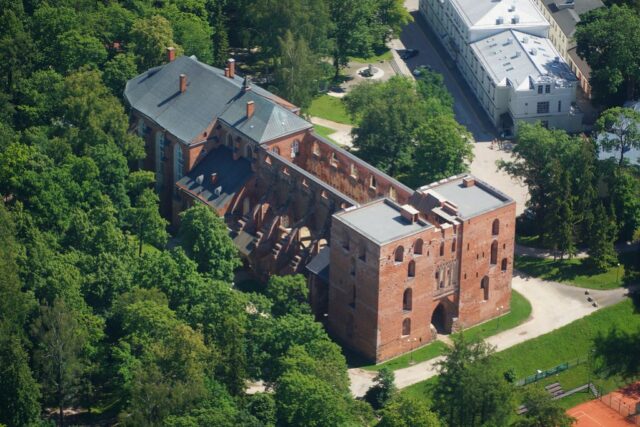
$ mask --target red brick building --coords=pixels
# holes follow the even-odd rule
[[[156,173],[162,212],[177,226],[179,213],[194,203],[206,203],[226,220],[238,250],[255,273],[266,279],[271,274],[305,273],[309,278],[311,303],[318,318],[323,320],[336,339],[372,360],[381,361],[430,342],[439,333],[467,327],[509,312],[515,224],[515,203],[501,192],[469,176],[456,176],[414,191],[344,150],[314,134],[312,125],[299,116],[297,107],[237,76],[232,59],[222,71],[185,56],[174,58],[170,50],[168,63],[148,71],[126,83],[125,97],[132,109],[132,128],[145,139],[148,156],[141,166]]]

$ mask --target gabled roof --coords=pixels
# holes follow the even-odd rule
[[[600,0],[542,0],[545,6],[552,16],[564,34],[568,37],[572,37],[573,36],[578,22],[580,22],[580,16],[590,11],[604,6],[604,3]]]
[[[125,98],[133,108],[152,120],[185,143],[199,142],[204,139],[203,133],[221,114],[228,118],[226,122],[253,140],[261,143],[309,128],[311,124],[277,103],[281,99],[262,88],[255,87],[246,93],[243,89],[243,79],[238,76],[233,78],[225,77],[223,71],[200,62],[194,57],[182,56],[169,63],[151,69],[127,82],[125,89]],[[242,120],[242,116],[246,116],[246,103],[249,99],[255,102],[255,112],[253,118]],[[179,89],[179,77],[183,73],[187,78],[187,90],[182,94]]]

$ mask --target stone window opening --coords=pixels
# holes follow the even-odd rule
[[[355,259],[352,258],[351,260],[350,273],[353,276],[357,275],[356,274],[356,264]]]
[[[489,280],[488,276],[484,276],[481,282],[481,289],[483,289],[483,300],[486,301],[489,299]]]
[[[350,165],[350,176],[355,179],[359,178],[358,177],[358,173],[357,169],[353,163],[351,164]]]
[[[227,134],[226,143],[227,147],[232,148],[233,146],[233,138],[231,134],[229,133]]]
[[[413,260],[411,260],[408,265],[408,277],[411,278],[415,277],[415,261]]]
[[[415,242],[414,247],[414,255],[422,255],[423,253],[423,249],[424,243],[422,239],[419,239]]]
[[[441,242],[440,247],[440,256],[444,256],[444,242]]]
[[[330,158],[329,162],[332,167],[337,167],[338,165],[338,161],[337,156],[335,152],[332,152],[330,156]]]
[[[278,147],[274,147],[270,150],[274,153],[278,155],[280,154],[280,151]]]
[[[375,176],[372,175],[370,178],[370,180],[369,184],[370,188],[375,190],[377,186],[377,184]]]
[[[360,245],[359,250],[359,259],[364,262],[366,262],[366,249],[365,245]]]
[[[294,159],[299,153],[299,142],[298,140],[294,140],[291,146],[291,158]]]
[[[312,151],[313,155],[318,156],[320,156],[320,150],[319,146],[317,142],[313,142],[312,147]]]
[[[499,235],[499,227],[500,229],[499,219],[495,219],[492,224],[492,235],[495,236]]]
[[[507,258],[503,258],[501,262],[501,269],[503,272],[507,270],[507,265],[508,263]]]
[[[493,241],[493,243],[491,245],[491,251],[490,264],[493,265],[497,264],[498,254],[498,245],[497,241]]]
[[[247,144],[245,147],[245,158],[252,160],[253,158],[253,151],[250,144]]]
[[[402,325],[402,334],[403,336],[407,336],[410,335],[411,331],[411,319],[404,319]]]
[[[404,291],[403,296],[403,310],[406,311],[411,311],[412,309],[412,288],[408,288]]]
[[[356,288],[355,283],[352,288],[351,297],[351,302],[348,304],[353,308],[357,307],[356,306]]]
[[[403,246],[398,246],[395,251],[394,256],[395,262],[397,263],[401,263],[403,260],[404,253],[404,249]]]
[[[344,250],[348,251],[350,249],[350,245],[349,238],[345,236],[342,242],[342,246]]]
[[[396,189],[392,186],[390,187],[389,188],[389,198],[395,201],[397,198]]]
[[[455,238],[452,242],[451,247],[451,252],[454,253],[456,252],[456,241]]]

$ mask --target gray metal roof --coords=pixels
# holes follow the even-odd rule
[[[551,14],[558,25],[565,35],[569,37],[573,36],[577,23],[580,22],[580,16],[594,9],[604,7],[604,3],[600,0],[575,0],[571,1],[563,0],[542,0],[545,6]]]
[[[441,185],[429,186],[431,190],[454,204],[458,207],[458,215],[462,218],[469,218],[482,213],[513,202],[509,197],[492,188],[490,188],[476,179],[475,185],[468,187],[462,186],[462,179],[455,179]]]
[[[378,244],[382,244],[393,241],[433,226],[422,219],[412,223],[401,215],[399,206],[390,200],[385,198],[373,202],[355,209],[351,209],[335,214],[334,217],[341,221],[346,225]]]
[[[321,278],[321,279],[327,283],[329,283],[330,263],[330,246],[326,246],[319,251],[319,252],[311,261],[306,267],[307,270]]]
[[[234,160],[231,150],[226,147],[222,146],[208,154],[194,169],[176,183],[178,187],[216,209],[224,208],[232,200],[235,195],[250,178],[253,174],[249,160],[242,158]],[[216,181],[212,183],[211,176],[214,172],[216,176]],[[215,193],[219,187],[219,194]]]
[[[264,142],[312,127],[312,125],[287,109],[273,101],[278,98],[261,88],[256,87],[245,93],[242,88],[243,79],[236,75],[234,78],[225,77],[223,71],[200,62],[194,57],[182,56],[169,63],[151,69],[127,82],[124,95],[131,106],[186,143],[197,142],[203,139],[203,131],[222,114],[226,117],[225,121],[253,140],[259,142]],[[246,120],[246,103],[249,99],[255,102],[255,112],[252,118]],[[179,74],[187,75],[187,89],[183,94],[179,90]]]

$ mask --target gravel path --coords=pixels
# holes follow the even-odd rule
[[[599,309],[614,304],[623,300],[627,290],[623,288],[603,291],[589,290],[590,294],[598,303],[598,308],[594,307],[586,300],[585,289],[554,282],[545,281],[515,272],[511,286],[529,300],[532,306],[531,317],[524,323],[514,328],[490,337],[486,340],[489,344],[496,346],[498,351],[502,350],[552,331],[590,314]],[[395,382],[398,388],[403,388],[427,379],[437,375],[436,364],[443,357],[439,357],[412,366],[395,371]],[[351,381],[351,391],[356,396],[363,396],[366,391],[372,384],[372,380],[376,373],[357,369],[350,369],[349,374]]]
[[[326,127],[335,130],[336,132],[329,135],[331,138],[339,144],[344,146],[353,147],[351,133],[353,126],[340,123],[318,117],[311,117],[310,119],[311,123]]]

